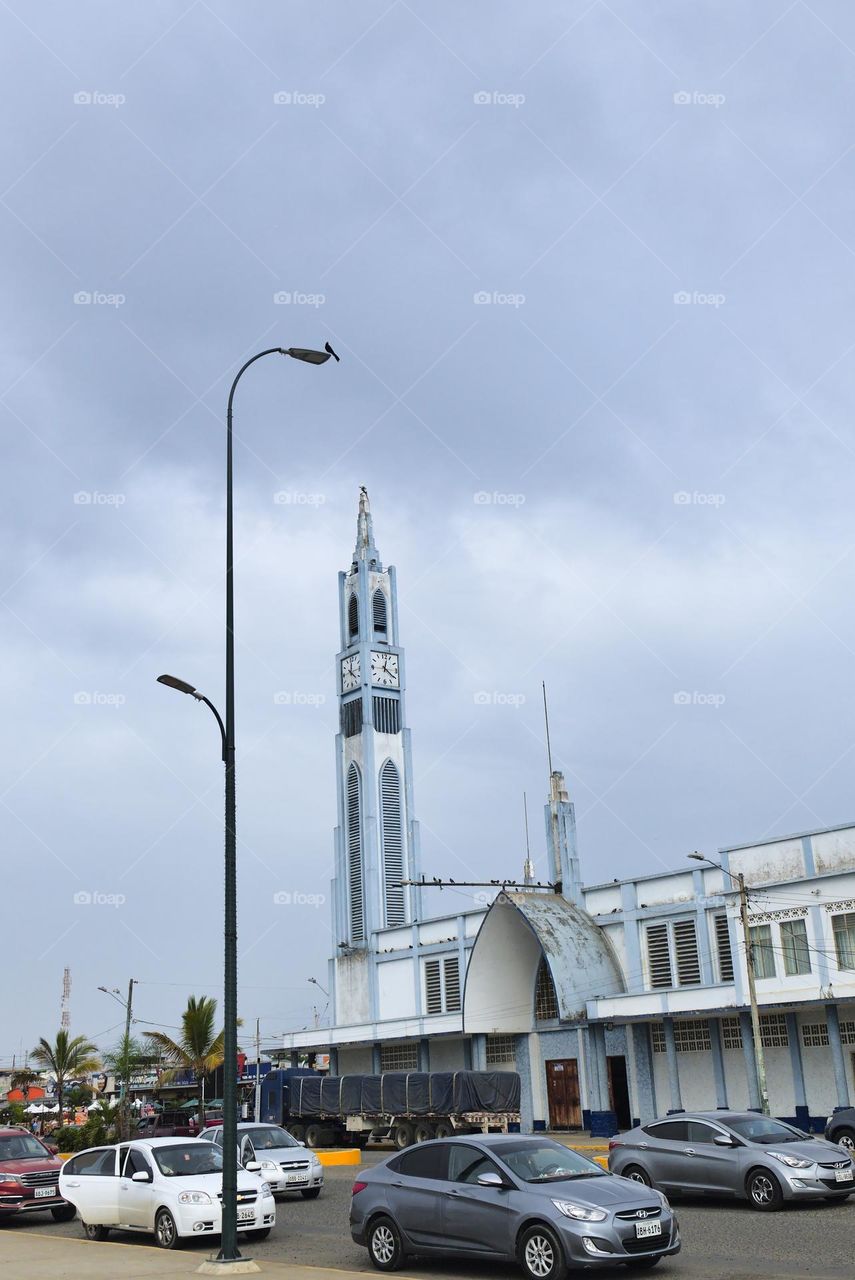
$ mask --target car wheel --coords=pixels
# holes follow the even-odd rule
[[[526,1230],[520,1238],[518,1249],[519,1262],[527,1276],[532,1280],[556,1280],[564,1271],[564,1261],[559,1240],[549,1227],[537,1225]]]
[[[246,1238],[248,1241],[256,1243],[261,1242],[269,1237],[271,1228],[264,1228],[256,1229],[246,1232]]]
[[[321,1188],[313,1188],[303,1189],[300,1193],[303,1199],[310,1200],[316,1199],[319,1197]]]
[[[70,1204],[56,1206],[51,1209],[51,1213],[54,1220],[58,1222],[64,1222],[73,1220],[76,1215],[76,1208]]]
[[[81,1224],[84,1236],[88,1239],[94,1241],[102,1241],[106,1240],[109,1234],[109,1228],[101,1225],[82,1222]]]
[[[845,1128],[838,1131],[836,1140],[839,1146],[851,1153],[855,1152],[855,1130]]]
[[[648,1173],[641,1166],[635,1165],[630,1165],[624,1171],[621,1176],[633,1181],[652,1188],[652,1181]]]
[[[780,1185],[772,1173],[764,1169],[756,1169],[749,1176],[746,1184],[746,1188],[752,1207],[762,1211],[774,1211],[780,1209],[783,1203],[783,1196]]]
[[[385,1216],[377,1219],[370,1226],[367,1240],[369,1256],[373,1265],[378,1269],[385,1271],[392,1271],[397,1269],[403,1264],[404,1252],[399,1230],[391,1219]]]
[[[158,1246],[165,1249],[174,1249],[181,1245],[175,1222],[170,1212],[162,1207],[157,1213],[155,1219],[155,1239]]]
[[[403,1150],[413,1144],[414,1135],[413,1126],[408,1122],[402,1122],[395,1126],[393,1134],[393,1143],[398,1150]]]

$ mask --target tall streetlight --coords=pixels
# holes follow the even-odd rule
[[[751,941],[748,914],[748,896],[743,872],[735,876],[721,864],[696,852],[686,856],[690,859],[705,863],[720,870],[729,877],[739,894],[740,906],[740,915],[746,959],[755,1066],[762,1113],[766,1115],[770,1114],[766,1075],[765,1060],[756,990],[756,977],[753,945]]]
[[[215,716],[220,727],[225,775],[224,1010],[223,1105],[223,1169],[221,1246],[217,1261],[227,1265],[241,1258],[237,1245],[237,1163],[233,1157],[237,1149],[237,956],[236,847],[235,735],[234,686],[234,566],[233,543],[233,401],[239,381],[249,367],[264,356],[279,354],[313,365],[325,364],[332,356],[338,363],[339,358],[328,342],[323,351],[301,348],[271,348],[258,353],[245,362],[234,378],[229,393],[227,407],[226,516],[226,704],[225,724],[211,701],[186,682],[171,676],[160,676],[159,681],[206,704]]]

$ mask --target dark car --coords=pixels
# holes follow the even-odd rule
[[[824,1135],[827,1140],[837,1144],[843,1148],[855,1159],[855,1107],[849,1107],[838,1111],[830,1117],[825,1129]]]
[[[17,1214],[50,1210],[55,1220],[66,1221],[74,1218],[76,1209],[59,1195],[58,1181],[63,1162],[48,1150],[46,1146],[26,1130],[15,1128],[0,1128],[0,1221]]]
[[[191,1137],[197,1133],[198,1120],[195,1114],[184,1111],[164,1111],[153,1115],[141,1117],[138,1121],[134,1137],[138,1139],[145,1139],[157,1137]]]
[[[402,1267],[408,1255],[465,1256],[487,1261],[516,1260],[530,1280],[556,1280],[574,1267],[627,1265],[647,1269],[681,1249],[678,1225],[665,1196],[651,1188],[611,1174],[586,1157],[544,1136],[476,1135],[423,1142],[360,1173],[353,1186],[350,1221],[353,1240],[367,1248],[372,1265],[388,1272]]]

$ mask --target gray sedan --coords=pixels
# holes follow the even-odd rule
[[[552,1140],[540,1136],[478,1135],[424,1142],[359,1173],[353,1187],[350,1223],[353,1240],[367,1248],[374,1267],[391,1272],[401,1266],[408,1255],[464,1255],[483,1260],[516,1259],[531,1280],[557,1280],[569,1266],[625,1264],[647,1269],[680,1249],[679,1227],[665,1196],[652,1188],[609,1174],[593,1161]]]
[[[611,1171],[670,1193],[709,1194],[748,1199],[755,1208],[766,1211],[780,1209],[786,1200],[845,1200],[855,1189],[855,1166],[848,1153],[834,1143],[811,1138],[787,1123],[753,1112],[723,1111],[674,1114],[623,1133],[609,1143],[609,1167]]]

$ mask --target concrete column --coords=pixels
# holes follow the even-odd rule
[[[299,1052],[293,1049],[290,1053],[290,1068],[295,1069],[299,1067]]]
[[[372,1074],[381,1074],[381,1067],[380,1046],[379,1042],[375,1042],[372,1046]]]
[[[330,1076],[339,1076],[338,1047],[332,1046],[329,1049],[329,1072]]]
[[[591,1137],[612,1137],[617,1131],[617,1119],[610,1106],[608,1086],[608,1074],[605,1039],[605,1029],[600,1023],[589,1027],[590,1067],[592,1074],[596,1073],[598,1106],[595,1110],[592,1102],[591,1113]]]
[[[753,1031],[750,1013],[740,1011],[739,1018],[749,1097],[749,1109],[757,1111],[762,1110],[754,1053]]]
[[[718,1019],[709,1019],[708,1027],[711,1046],[717,1106],[720,1109],[728,1109],[727,1091],[720,1032],[720,1023]]]
[[[629,1030],[633,1046],[633,1067],[637,1112],[641,1123],[646,1123],[656,1117],[657,1111],[653,1063],[649,1035],[649,1027],[645,1022],[630,1025]]]
[[[429,1042],[427,1038],[423,1038],[419,1040],[418,1049],[418,1068],[420,1072],[430,1072],[430,1055]]]
[[[466,1037],[463,1042],[464,1050],[464,1069],[469,1070],[473,1070],[473,1037]]]
[[[785,1013],[791,1063],[795,1104],[795,1119],[798,1126],[809,1132],[809,1107],[807,1103],[805,1082],[799,1034],[798,1022],[795,1013]]]
[[[829,1042],[833,1062],[837,1097],[837,1106],[834,1110],[850,1107],[850,1098],[846,1070],[845,1058],[842,1045],[837,1004],[830,1004],[825,1007]]]
[[[679,1075],[678,1058],[675,1039],[673,1021],[671,1017],[665,1016],[663,1020],[663,1024],[669,1080],[671,1106],[668,1113],[684,1111],[682,1103]]]

